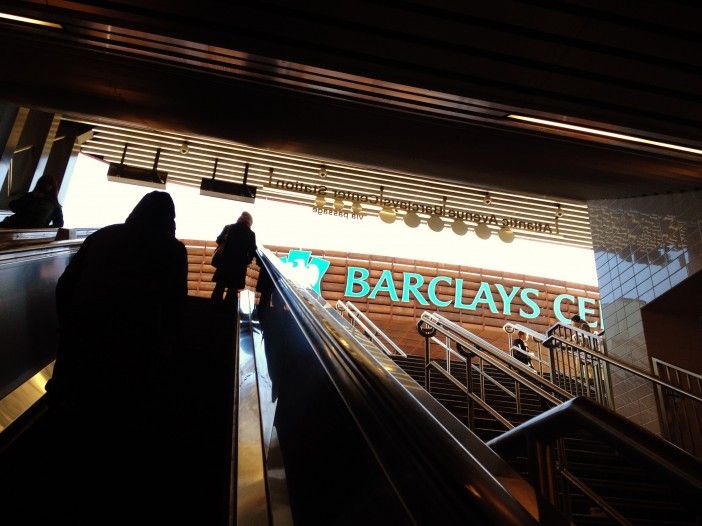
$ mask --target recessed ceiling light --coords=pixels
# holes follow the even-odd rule
[[[506,243],[511,243],[514,239],[515,236],[513,231],[507,226],[505,225],[499,230],[498,235],[499,239]]]
[[[411,210],[407,212],[404,218],[404,222],[408,227],[416,228],[421,223],[421,219],[415,211]]]
[[[490,228],[483,222],[479,222],[476,226],[474,231],[477,236],[481,239],[486,239],[490,238],[492,232]]]
[[[434,232],[439,232],[443,230],[444,226],[443,220],[440,218],[442,217],[435,213],[430,216],[427,222],[427,224],[431,230],[436,231]]]
[[[538,124],[591,134],[606,137],[628,141],[675,150],[702,156],[702,150],[700,149],[663,142],[655,140],[634,136],[593,128],[556,121],[525,116],[514,114],[508,114],[507,118]]]
[[[455,218],[451,226],[452,229],[455,234],[460,235],[464,235],[466,234],[468,230],[468,226],[459,218]]]
[[[380,219],[384,222],[390,224],[394,223],[396,216],[396,210],[392,208],[385,204],[379,214]]]

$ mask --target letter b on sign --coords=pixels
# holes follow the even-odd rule
[[[370,292],[370,287],[367,281],[369,274],[369,270],[361,267],[348,267],[347,272],[347,276],[345,292],[345,296],[358,298],[365,297]],[[360,285],[360,291],[354,293],[354,285]]]

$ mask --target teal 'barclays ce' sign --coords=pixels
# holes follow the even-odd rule
[[[432,304],[438,307],[451,307],[473,311],[481,308],[487,308],[494,314],[500,313],[495,301],[493,287],[502,303],[502,314],[519,316],[525,319],[532,319],[541,315],[541,309],[537,302],[541,293],[536,288],[513,286],[509,291],[501,284],[491,284],[487,282],[481,282],[476,294],[470,303],[463,303],[463,279],[446,276],[436,276],[428,283],[426,298],[419,289],[426,283],[424,277],[420,274],[405,271],[398,291],[391,270],[383,270],[377,281],[373,284],[369,282],[369,270],[361,267],[348,267],[346,279],[345,296],[351,298],[360,298],[367,297],[373,300],[380,293],[387,293],[392,301],[409,303],[412,296],[419,304],[427,306]],[[589,305],[596,305],[596,300],[584,297],[576,297],[570,294],[560,294],[553,299],[553,312],[560,322],[567,323],[571,321],[560,311],[563,303],[577,304],[580,317],[584,320],[590,319],[595,312]],[[451,298],[443,299],[438,296],[436,289],[439,284],[453,287],[454,292]],[[513,311],[512,303],[518,294],[524,305]],[[598,326],[598,320],[588,323],[593,328]]]
[[[423,306],[450,307],[474,311],[480,308],[488,308],[493,314],[500,314],[494,298],[501,300],[502,304],[501,314],[508,316],[518,316],[527,320],[540,317],[541,309],[536,300],[540,298],[541,292],[536,288],[513,286],[509,292],[504,285],[481,282],[475,297],[468,303],[463,303],[463,279],[446,276],[436,276],[428,282],[426,296],[419,290],[425,283],[425,278],[420,274],[405,271],[402,275],[402,284],[396,285],[391,270],[383,270],[379,278],[373,283],[369,280],[370,274],[368,268],[349,266],[347,270],[344,295],[348,298],[368,298],[375,299],[379,293],[387,294],[393,302],[409,303],[413,299]],[[289,267],[297,281],[307,285],[321,295],[321,280],[331,264],[327,259],[312,255],[310,251],[291,250],[287,256],[281,257],[282,262]],[[560,294],[553,299],[553,311],[558,321],[565,323],[571,322],[561,311],[563,303],[577,304],[580,317],[584,320],[592,319],[595,310],[591,307],[597,304],[596,299],[575,296],[570,294]],[[443,299],[438,296],[436,288],[440,284],[453,287],[453,297]],[[517,296],[525,305],[517,307],[511,304]],[[594,328],[599,325],[599,319],[588,323]]]

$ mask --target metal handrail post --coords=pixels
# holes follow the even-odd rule
[[[425,338],[424,367],[424,387],[428,393],[430,391],[430,364],[431,360],[430,355],[430,340],[436,333],[436,329],[426,324],[421,319],[417,323],[417,330],[420,335]]]
[[[546,347],[549,351],[549,361],[551,372],[551,382],[557,385],[560,385],[556,377],[556,372],[555,357],[554,355],[555,351],[555,347]]]
[[[465,363],[466,378],[467,400],[467,416],[469,429],[474,430],[474,401],[472,396],[473,392],[472,369],[472,353],[468,350],[464,348],[457,342],[457,350],[465,355],[466,360]]]
[[[662,386],[658,385],[656,387],[657,395],[658,413],[660,417],[660,422],[665,436],[668,440],[672,440],[671,432],[668,420],[667,408]],[[654,358],[652,361],[653,371],[656,376],[660,377],[659,365],[659,361]]]

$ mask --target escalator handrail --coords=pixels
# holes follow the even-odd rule
[[[657,472],[681,490],[687,501],[697,507],[702,506],[702,462],[693,456],[613,411],[585,397],[580,396],[572,399],[541,414],[489,441],[488,445],[500,453],[518,452],[530,440],[536,439],[542,441],[551,442],[560,438],[575,429],[586,429],[597,438],[605,441],[631,462]]]
[[[447,509],[438,509],[442,500],[451,504],[450,516],[454,518],[456,524],[465,523],[473,514],[482,512],[485,517],[494,524],[538,524],[529,512],[485,467],[505,463],[487,447],[467,450],[465,446],[447,434],[446,428],[423,408],[383,367],[379,367],[338,320],[339,314],[320,297],[306,289],[295,287],[292,280],[286,277],[282,265],[269,250],[259,250],[259,257],[276,287],[348,408],[362,427],[363,433],[401,499],[402,487],[415,490],[418,483],[433,490],[437,500],[428,497],[421,502],[405,502],[405,507],[421,506],[423,514],[430,508],[438,514],[447,514]],[[396,456],[404,447],[412,461],[403,463],[402,469],[413,469],[414,478],[393,471],[398,464],[384,465],[384,451],[392,450]],[[387,442],[373,442],[373,434],[387,438]],[[373,412],[369,418],[367,413],[355,413],[354,408]],[[388,434],[387,427],[397,428]],[[418,448],[423,454],[416,455]]]
[[[61,252],[72,251],[76,251],[82,244],[85,239],[77,239],[75,240],[53,241],[43,243],[27,244],[8,247],[0,248],[0,263],[14,262],[29,258],[44,257]]]

